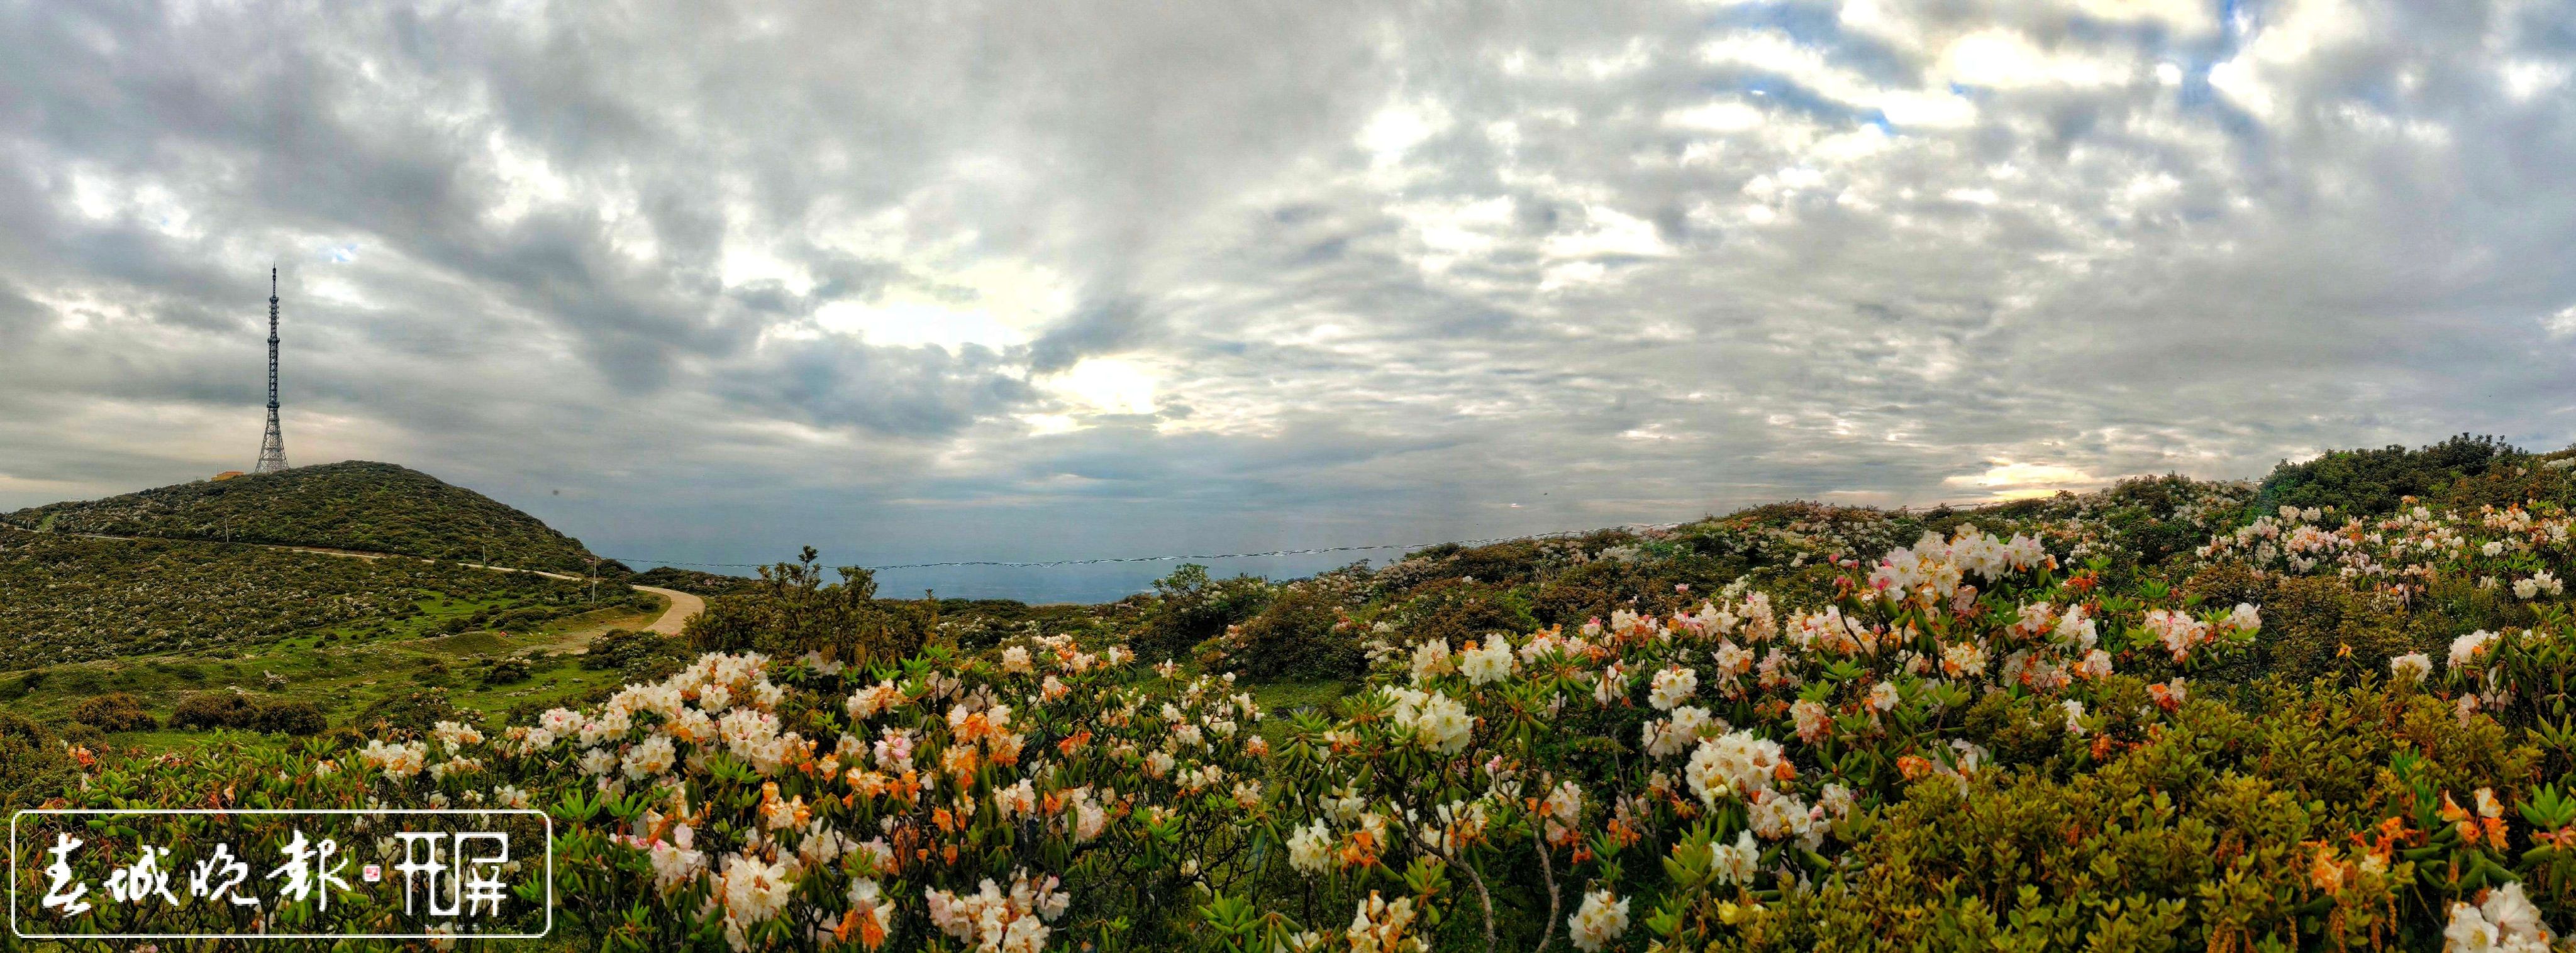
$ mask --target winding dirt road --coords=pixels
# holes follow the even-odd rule
[[[670,601],[669,608],[645,630],[667,636],[678,636],[689,619],[704,611],[704,601],[698,596],[666,588],[634,585],[633,589],[662,596]]]
[[[705,611],[701,597],[671,589],[631,584],[632,589],[661,596],[669,601],[668,609],[643,630],[666,636],[680,635],[688,620]],[[390,558],[418,558],[385,553],[279,544],[236,543],[221,543],[277,550],[371,560]],[[523,572],[566,581],[584,581],[586,577],[547,571],[488,565],[458,560],[457,565],[499,572]],[[89,533],[67,534],[89,538],[132,541],[151,540],[174,542],[215,543],[220,541],[210,540],[123,536]],[[424,557],[423,562],[438,562]]]

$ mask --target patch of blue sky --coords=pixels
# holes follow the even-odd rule
[[[1910,82],[1916,67],[1900,51],[1869,35],[1843,32],[1835,4],[1789,0],[1785,2],[1735,4],[1719,8],[1705,23],[1713,34],[1748,29],[1777,31],[1801,46],[1818,50],[1832,64],[1851,70],[1884,85]]]
[[[1876,109],[1863,109],[1822,95],[1776,73],[1739,67],[1727,67],[1713,78],[1700,84],[1701,88],[1713,93],[1740,93],[1761,98],[1777,107],[1804,114],[1820,121],[1858,124],[1875,118],[1884,121],[1883,113]]]

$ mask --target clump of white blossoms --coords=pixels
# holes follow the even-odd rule
[[[2467,953],[2543,953],[2551,949],[2553,933],[2542,921],[2540,912],[2527,898],[2520,883],[2514,882],[2489,890],[2483,903],[2474,906],[2464,902],[2453,902],[2449,912],[2450,919],[2444,931],[2445,950]]]
[[[891,932],[896,911],[892,899],[883,896],[879,882],[875,879],[862,877],[853,879],[846,893],[853,921],[863,945],[872,948],[881,945],[887,933]]]
[[[1440,754],[1455,754],[1467,748],[1475,722],[1463,704],[1436,690],[1428,693],[1389,685],[1383,690],[1394,703],[1391,718],[1394,724],[1412,729],[1417,743],[1426,749]]]
[[[723,924],[728,944],[737,951],[748,948],[746,930],[777,916],[785,907],[794,890],[792,864],[784,859],[773,865],[755,855],[742,854],[726,858],[718,890],[709,902],[719,904],[724,908]]]
[[[2498,638],[2497,633],[2481,629],[2454,639],[2449,647],[2448,664],[2454,668],[2471,663]]]
[[[1432,678],[1454,671],[1454,662],[1446,639],[1433,639],[1417,646],[1411,659],[1411,674],[1415,683],[1419,684]]]
[[[1419,941],[1409,941],[1405,934],[1417,916],[1411,897],[1403,897],[1391,902],[1386,901],[1374,889],[1368,897],[1360,902],[1351,925],[1345,933],[1353,953],[1388,953],[1419,948]]]
[[[1751,830],[1740,831],[1734,844],[1712,844],[1712,869],[1721,884],[1751,884],[1756,876],[1760,854],[1760,849]]]
[[[975,944],[978,949],[1017,953],[1037,953],[1045,949],[1050,929],[1046,924],[1061,916],[1070,902],[1070,893],[1056,889],[1060,882],[1052,875],[1034,879],[1023,870],[1014,875],[1012,887],[1006,895],[992,879],[984,879],[976,893],[961,895],[942,890],[924,888],[929,917],[934,925],[955,939]]]
[[[2544,593],[2555,596],[2564,594],[2564,582],[2556,578],[2547,569],[2541,569],[2532,577],[2515,581],[2512,586],[2517,598],[2528,601],[2534,599]]]
[[[1544,820],[1542,836],[1548,843],[1571,843],[1576,835],[1575,825],[1581,814],[1583,798],[1580,788],[1573,781],[1563,781],[1556,786],[1541,805],[1539,813]]]
[[[448,752],[452,755],[469,745],[478,744],[484,742],[484,736],[478,729],[453,721],[439,721],[432,727],[431,736],[445,745]]]
[[[387,746],[378,740],[370,740],[366,748],[359,753],[362,764],[380,769],[387,777],[397,783],[404,782],[423,771],[428,747],[419,741]]]
[[[1568,920],[1569,937],[1575,947],[1587,953],[1596,953],[1625,932],[1629,923],[1629,899],[1616,898],[1609,890],[1593,890],[1586,894],[1583,904]]]
[[[1650,755],[1656,757],[1670,757],[1678,755],[1698,742],[1705,729],[1714,724],[1722,728],[1724,723],[1715,721],[1705,708],[1684,705],[1673,709],[1671,718],[1645,721],[1642,729],[1644,750]]]
[[[1822,703],[1802,698],[1790,706],[1796,736],[1805,744],[1816,744],[1823,740],[1832,727],[1832,721],[1829,710]]]
[[[1295,829],[1288,840],[1290,864],[1296,869],[1309,874],[1320,875],[1329,869],[1335,840],[1323,819],[1317,818],[1306,825]]]
[[[1926,605],[1939,605],[1952,599],[1969,573],[1988,580],[2001,579],[2006,573],[2026,571],[2050,559],[2038,540],[2018,533],[2008,542],[1984,533],[1971,524],[1962,524],[1948,542],[1928,530],[1914,546],[1890,551],[1867,579],[1871,588],[1891,603],[1915,599]]]
[[[1736,731],[1701,742],[1684,771],[1692,792],[1711,805],[1730,794],[1747,797],[1770,790],[1775,777],[1785,763],[1781,747],[1777,742],[1759,738],[1750,732]]]
[[[1696,671],[1687,668],[1669,667],[1654,674],[1648,698],[1649,702],[1655,709],[1668,711],[1690,699],[1696,690],[1698,682]]]
[[[2413,652],[2392,657],[2389,661],[2392,679],[2400,682],[2411,683],[2421,682],[2428,677],[2432,669],[2432,664],[2428,656],[2422,652]]]
[[[1501,635],[1497,634],[1488,636],[1480,642],[1472,643],[1459,655],[1458,668],[1469,680],[1472,685],[1482,685],[1504,680],[1513,674],[1515,661],[1510,645]]]

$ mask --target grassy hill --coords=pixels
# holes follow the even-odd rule
[[[395,464],[351,461],[292,469],[283,473],[175,485],[86,502],[64,502],[17,511],[4,521],[21,527],[59,532],[312,546],[393,553],[441,559],[489,560],[498,565],[566,571],[585,571],[591,555],[580,543],[527,514],[475,492]]]
[[[429,636],[486,628],[513,630],[639,598],[621,587],[603,587],[603,603],[590,603],[587,585],[521,573],[508,573],[407,559],[368,559],[188,541],[114,540],[0,528],[0,637],[0,671],[154,653],[229,654],[290,637],[310,636],[341,644]]]

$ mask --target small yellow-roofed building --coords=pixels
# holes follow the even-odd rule
[[[218,482],[227,480],[245,475],[242,471],[224,471],[213,476],[210,480]]]

